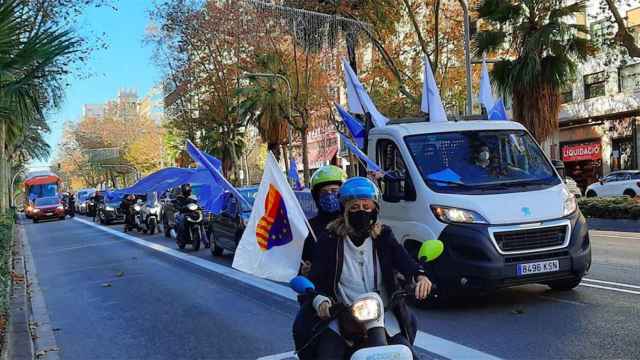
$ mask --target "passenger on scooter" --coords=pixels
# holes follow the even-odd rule
[[[341,213],[340,204],[338,197],[338,192],[343,182],[346,178],[346,174],[341,168],[331,165],[327,165],[321,167],[312,174],[311,181],[311,193],[315,202],[318,211],[317,215],[309,220],[311,227],[316,238],[311,234],[306,238],[302,255],[302,259],[304,263],[301,267],[301,274],[307,276],[310,269],[317,238],[321,236],[326,230],[327,225],[339,217]]]
[[[390,305],[389,298],[399,287],[397,273],[416,281],[415,297],[420,300],[427,297],[431,290],[431,282],[420,267],[397,241],[390,228],[382,224],[378,219],[380,193],[375,184],[367,178],[356,177],[346,180],[340,189],[339,195],[343,216],[328,225],[328,230],[321,235],[314,252],[314,257],[309,278],[314,284],[318,295],[313,298],[305,299],[305,314],[296,320],[304,323],[312,330],[320,319],[330,319],[330,308],[337,303],[350,305],[356,297],[369,292],[377,292],[383,300],[386,309]],[[296,342],[296,348],[301,359],[342,359],[355,349],[346,342],[352,340],[351,335],[358,326],[347,317],[341,316],[319,333],[312,336],[313,340],[302,346]],[[401,301],[392,308],[385,311],[384,317],[389,343],[406,345],[411,349],[417,331],[415,319],[405,302]]]
[[[186,206],[191,203],[198,203],[195,199],[191,197],[192,193],[192,188],[191,184],[187,183],[180,186],[180,193],[176,196],[175,203],[175,207],[177,212],[176,223],[176,229],[178,236],[184,236],[184,218],[183,214]]]

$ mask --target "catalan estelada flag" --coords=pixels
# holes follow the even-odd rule
[[[268,153],[261,183],[256,194],[251,214],[236,250],[232,266],[236,269],[260,277],[283,282],[287,282],[297,275],[300,265],[302,251],[306,237],[310,233],[307,220],[296,195],[287,181],[285,173],[279,166],[273,154]]]
[[[290,225],[288,221],[287,210],[281,195],[279,191],[270,183],[268,192],[264,204],[265,208],[265,212],[258,222],[256,229],[256,237],[259,247],[264,251],[271,249],[272,247],[284,245],[292,241],[292,234]]]

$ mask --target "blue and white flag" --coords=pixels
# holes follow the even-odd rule
[[[443,122],[448,121],[446,113],[440,97],[439,91],[436,83],[435,78],[428,59],[425,56],[424,61],[424,77],[423,90],[421,104],[421,111],[429,114],[429,122]]]
[[[221,187],[225,190],[229,191],[237,198],[239,202],[243,202],[246,206],[251,207],[247,200],[243,197],[233,185],[227,181],[224,177],[198,148],[187,139],[186,145],[186,149],[188,153],[196,163],[205,168],[210,172],[213,177],[214,181]]]
[[[367,165],[367,169],[371,171],[380,172],[382,171],[381,167],[369,158],[354,144],[345,136],[339,132],[339,134],[342,140],[352,153],[362,160]]]
[[[298,191],[303,189],[303,187],[300,181],[297,165],[295,159],[291,159],[288,177],[292,180],[294,190]]]
[[[491,109],[488,114],[488,119],[491,120],[508,120],[508,118],[505,107],[503,99],[501,97],[494,105]]]
[[[496,103],[492,93],[492,89],[489,75],[487,67],[486,62],[483,55],[481,75],[480,84],[479,97],[479,101],[484,107],[488,114]]]
[[[365,129],[363,125],[359,121],[354,118],[343,108],[339,104],[335,104],[338,112],[342,118],[344,123],[349,130],[352,136],[359,148],[364,148],[364,141]]]
[[[384,127],[390,120],[380,113],[371,99],[363,86],[358,79],[357,76],[346,59],[343,58],[342,61],[345,78],[345,82],[347,87],[347,94],[349,109],[352,113],[364,114],[368,112],[375,127]]]

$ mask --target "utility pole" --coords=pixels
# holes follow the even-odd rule
[[[458,0],[463,10],[464,22],[464,41],[465,61],[466,79],[467,95],[465,111],[465,115],[470,116],[472,113],[472,80],[470,46],[470,31],[469,14],[468,5],[466,0]]]

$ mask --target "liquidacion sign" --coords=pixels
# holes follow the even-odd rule
[[[595,160],[599,160],[601,157],[601,147],[599,143],[593,143],[589,144],[567,145],[562,147],[563,161],[574,161]]]

